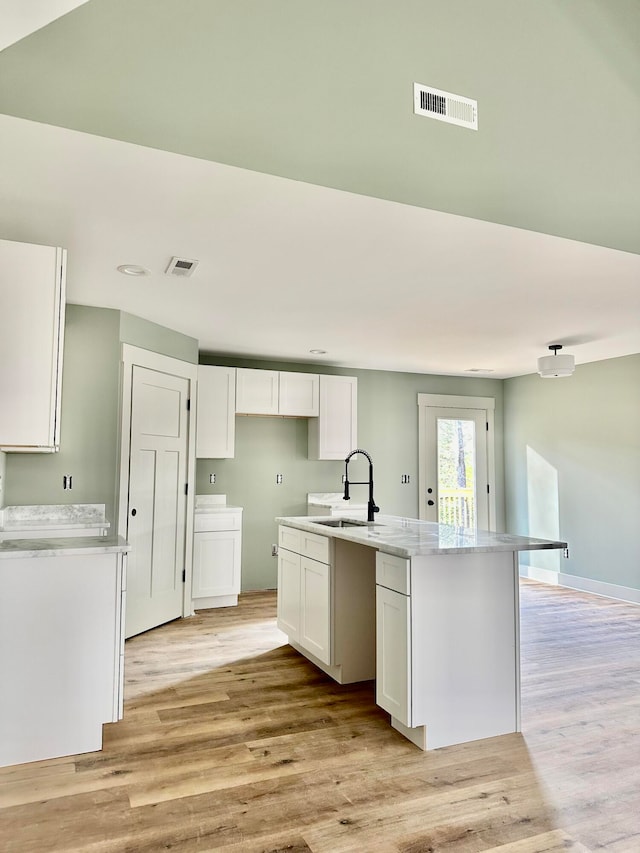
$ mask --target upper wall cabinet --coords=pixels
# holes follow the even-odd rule
[[[308,440],[309,444],[308,453],[310,459],[329,460],[344,460],[350,451],[357,447],[357,378],[337,375],[320,375],[319,417],[309,420]]]
[[[285,372],[257,369],[238,368],[236,387],[236,412],[240,414],[271,415],[302,417],[314,417],[318,415],[319,385],[319,375],[295,372]]]
[[[283,415],[303,417],[316,417],[319,412],[319,376],[314,374],[291,372],[279,372],[279,414]]]
[[[198,365],[198,387],[196,431],[196,457],[201,458],[219,459],[235,457],[235,411],[236,389],[236,368],[218,366]]]
[[[51,452],[59,449],[59,444],[65,297],[66,249],[0,240],[0,285],[2,292],[2,309],[0,313],[0,450],[22,452]]]

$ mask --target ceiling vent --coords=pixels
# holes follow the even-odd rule
[[[478,130],[477,101],[420,84],[414,82],[414,113],[471,129]]]
[[[187,277],[191,275],[199,264],[198,260],[175,257],[175,255],[171,260],[165,272],[167,274],[182,277]]]

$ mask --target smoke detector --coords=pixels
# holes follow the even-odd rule
[[[182,258],[173,256],[164,274],[182,277],[187,277],[191,275],[199,264],[198,260]]]
[[[441,121],[476,130],[478,129],[478,120],[477,101],[469,98],[444,91],[418,83],[414,83],[414,114],[425,116]]]

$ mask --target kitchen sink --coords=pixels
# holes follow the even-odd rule
[[[336,518],[334,517],[321,520],[317,520],[312,523],[316,524],[320,524],[325,526],[337,528],[348,527],[353,527],[368,526],[368,522],[361,520],[356,520],[341,518]]]

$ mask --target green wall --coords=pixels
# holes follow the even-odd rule
[[[307,492],[342,491],[341,476],[344,470],[344,462],[307,460],[308,421],[304,419],[237,416],[236,421],[236,447],[234,460],[197,460],[197,494],[226,493],[228,503],[244,507],[242,575],[243,590],[269,588],[276,586],[276,560],[271,557],[271,545],[278,540],[274,517],[280,515],[306,515]],[[382,513],[418,517],[418,392],[494,397],[496,401],[496,455],[497,513],[500,529],[504,520],[502,453],[502,381],[481,378],[465,378],[337,368],[316,364],[298,364],[230,359],[202,353],[201,363],[218,364],[357,376],[358,380],[358,445],[371,453],[374,463],[375,497]],[[363,461],[355,460],[349,475],[358,480],[367,479],[368,469]],[[352,501],[367,502],[367,486],[353,486]],[[409,485],[401,484],[401,474],[410,474]],[[209,473],[216,473],[216,485],[209,485]],[[276,485],[276,473],[283,473],[283,484]]]
[[[60,452],[51,454],[7,454],[4,505],[86,503],[104,503],[108,520],[114,525],[119,464],[120,366],[121,342],[197,363],[197,340],[117,310],[67,304],[66,311],[63,372]],[[62,490],[63,474],[73,475],[73,490]]]
[[[539,551],[528,554],[531,566],[640,590],[640,541],[635,533],[640,511],[640,354],[577,366],[574,376],[565,379],[544,380],[534,374],[504,381],[505,443],[505,468],[507,529],[514,533],[567,540],[571,548],[568,560]]]
[[[67,304],[63,364],[62,405],[59,452],[50,454],[7,454],[7,485],[5,499],[6,505],[85,503],[105,503],[108,519],[113,520],[117,469],[115,463],[117,450],[119,389],[119,311]],[[64,473],[73,475],[73,490],[63,490],[62,480]]]
[[[120,312],[120,342],[129,344],[191,363],[198,364],[198,343],[196,339],[125,312]]]

